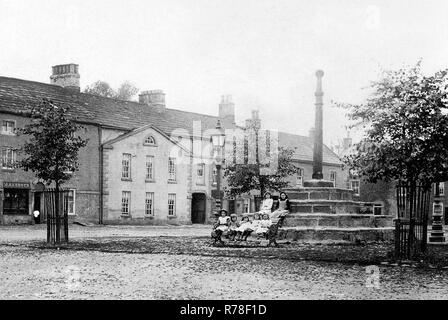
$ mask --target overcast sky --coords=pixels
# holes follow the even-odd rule
[[[216,115],[221,94],[231,94],[236,105],[236,117],[238,123],[249,117],[251,109],[259,109],[265,127],[306,135],[314,123],[315,70],[324,69],[324,140],[328,145],[344,135],[344,119],[342,111],[330,107],[331,100],[354,103],[363,101],[367,93],[364,87],[377,78],[379,68],[397,68],[407,64],[414,64],[421,56],[424,72],[429,73],[448,67],[448,1],[353,1],[245,0],[122,0],[63,1],[59,0],[0,0],[0,75],[48,83],[52,65],[74,62],[80,65],[81,88],[97,80],[105,80],[115,87],[125,80],[129,80],[142,90],[164,89],[168,107]]]

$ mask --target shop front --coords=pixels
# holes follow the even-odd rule
[[[3,224],[7,225],[16,224],[32,224],[32,218],[30,209],[31,201],[31,190],[30,183],[22,182],[6,182],[6,180],[3,184],[3,189],[1,194],[2,208],[2,220]]]

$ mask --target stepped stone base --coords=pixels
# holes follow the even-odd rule
[[[348,228],[372,228],[393,227],[393,217],[391,216],[372,215],[360,214],[320,214],[316,213],[306,214],[299,214],[289,214],[285,220],[283,226],[286,227],[325,227]]]
[[[353,190],[332,187],[328,185],[328,181],[322,180],[312,180],[304,183],[305,187],[285,189],[290,201],[291,209],[278,233],[279,240],[314,241],[348,241],[352,242],[363,241],[388,241],[394,239],[393,216],[387,216],[368,214],[363,213],[370,204],[356,201]]]
[[[284,227],[278,230],[278,239],[281,240],[304,241],[304,242],[311,241],[325,241],[329,240],[334,241],[363,242],[386,241],[392,241],[394,238],[394,228],[326,228],[316,227],[312,228],[302,227]]]

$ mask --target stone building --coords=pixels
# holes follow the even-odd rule
[[[380,181],[376,183],[370,183],[361,177],[351,175],[347,175],[348,178],[346,183],[350,189],[355,189],[359,200],[368,203],[372,203],[374,212],[378,214],[381,214],[397,216],[397,209],[396,182],[390,182]],[[439,201],[440,204],[444,213],[444,223],[448,225],[448,193],[446,190],[447,182],[438,182],[439,194],[436,194],[436,183],[434,183],[430,194],[429,223],[431,223],[432,216],[435,201]],[[353,152],[353,141],[348,134],[338,149],[339,150],[338,154],[340,158]]]
[[[140,92],[139,102],[125,101],[81,93],[79,67],[75,64],[53,66],[50,84],[5,77],[0,77],[0,114],[1,126],[0,139],[2,166],[0,173],[0,220],[2,224],[31,223],[31,215],[33,210],[42,208],[42,192],[45,187],[33,174],[11,166],[20,157],[19,150],[26,138],[15,134],[15,129],[22,127],[30,121],[30,109],[45,98],[69,109],[70,114],[82,125],[81,136],[88,139],[88,144],[79,153],[80,170],[63,186],[71,191],[67,199],[71,219],[85,220],[90,222],[119,224],[123,223],[142,224],[172,223],[177,224],[209,222],[214,206],[212,192],[216,187],[216,170],[212,160],[213,155],[210,138],[219,120],[224,129],[246,128],[235,123],[235,106],[230,96],[223,96],[219,105],[218,116],[214,116],[166,108],[164,91],[154,90]],[[296,147],[294,159],[302,170],[296,177],[291,177],[291,185],[299,185],[312,175],[312,138],[279,132],[279,145]],[[330,149],[324,147],[324,173],[339,186],[343,184],[345,174],[339,159]],[[223,206],[231,211],[240,213],[255,210],[254,193],[235,199],[224,199]],[[249,121],[260,121],[255,112]]]

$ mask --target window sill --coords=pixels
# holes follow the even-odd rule
[[[196,185],[199,186],[204,186],[207,185],[203,182],[198,183],[197,181]]]
[[[175,219],[178,217],[175,215],[168,215],[168,217],[167,215],[168,219]]]
[[[153,179],[148,179],[150,180],[146,179],[145,178],[145,182],[148,183],[155,183],[157,182]]]
[[[121,218],[130,219],[131,217],[131,215],[129,214],[121,214]]]
[[[6,132],[1,132],[1,135],[10,136],[15,136],[18,134],[14,133]]]
[[[144,143],[143,146],[154,147],[158,147],[158,145],[156,144],[150,144]]]
[[[150,220],[154,219],[154,215],[147,215],[143,218],[147,219],[151,219]]]
[[[121,182],[122,181],[132,182],[132,179],[130,178],[121,178]]]
[[[177,181],[172,180],[168,180],[167,183],[170,184],[177,184]]]

